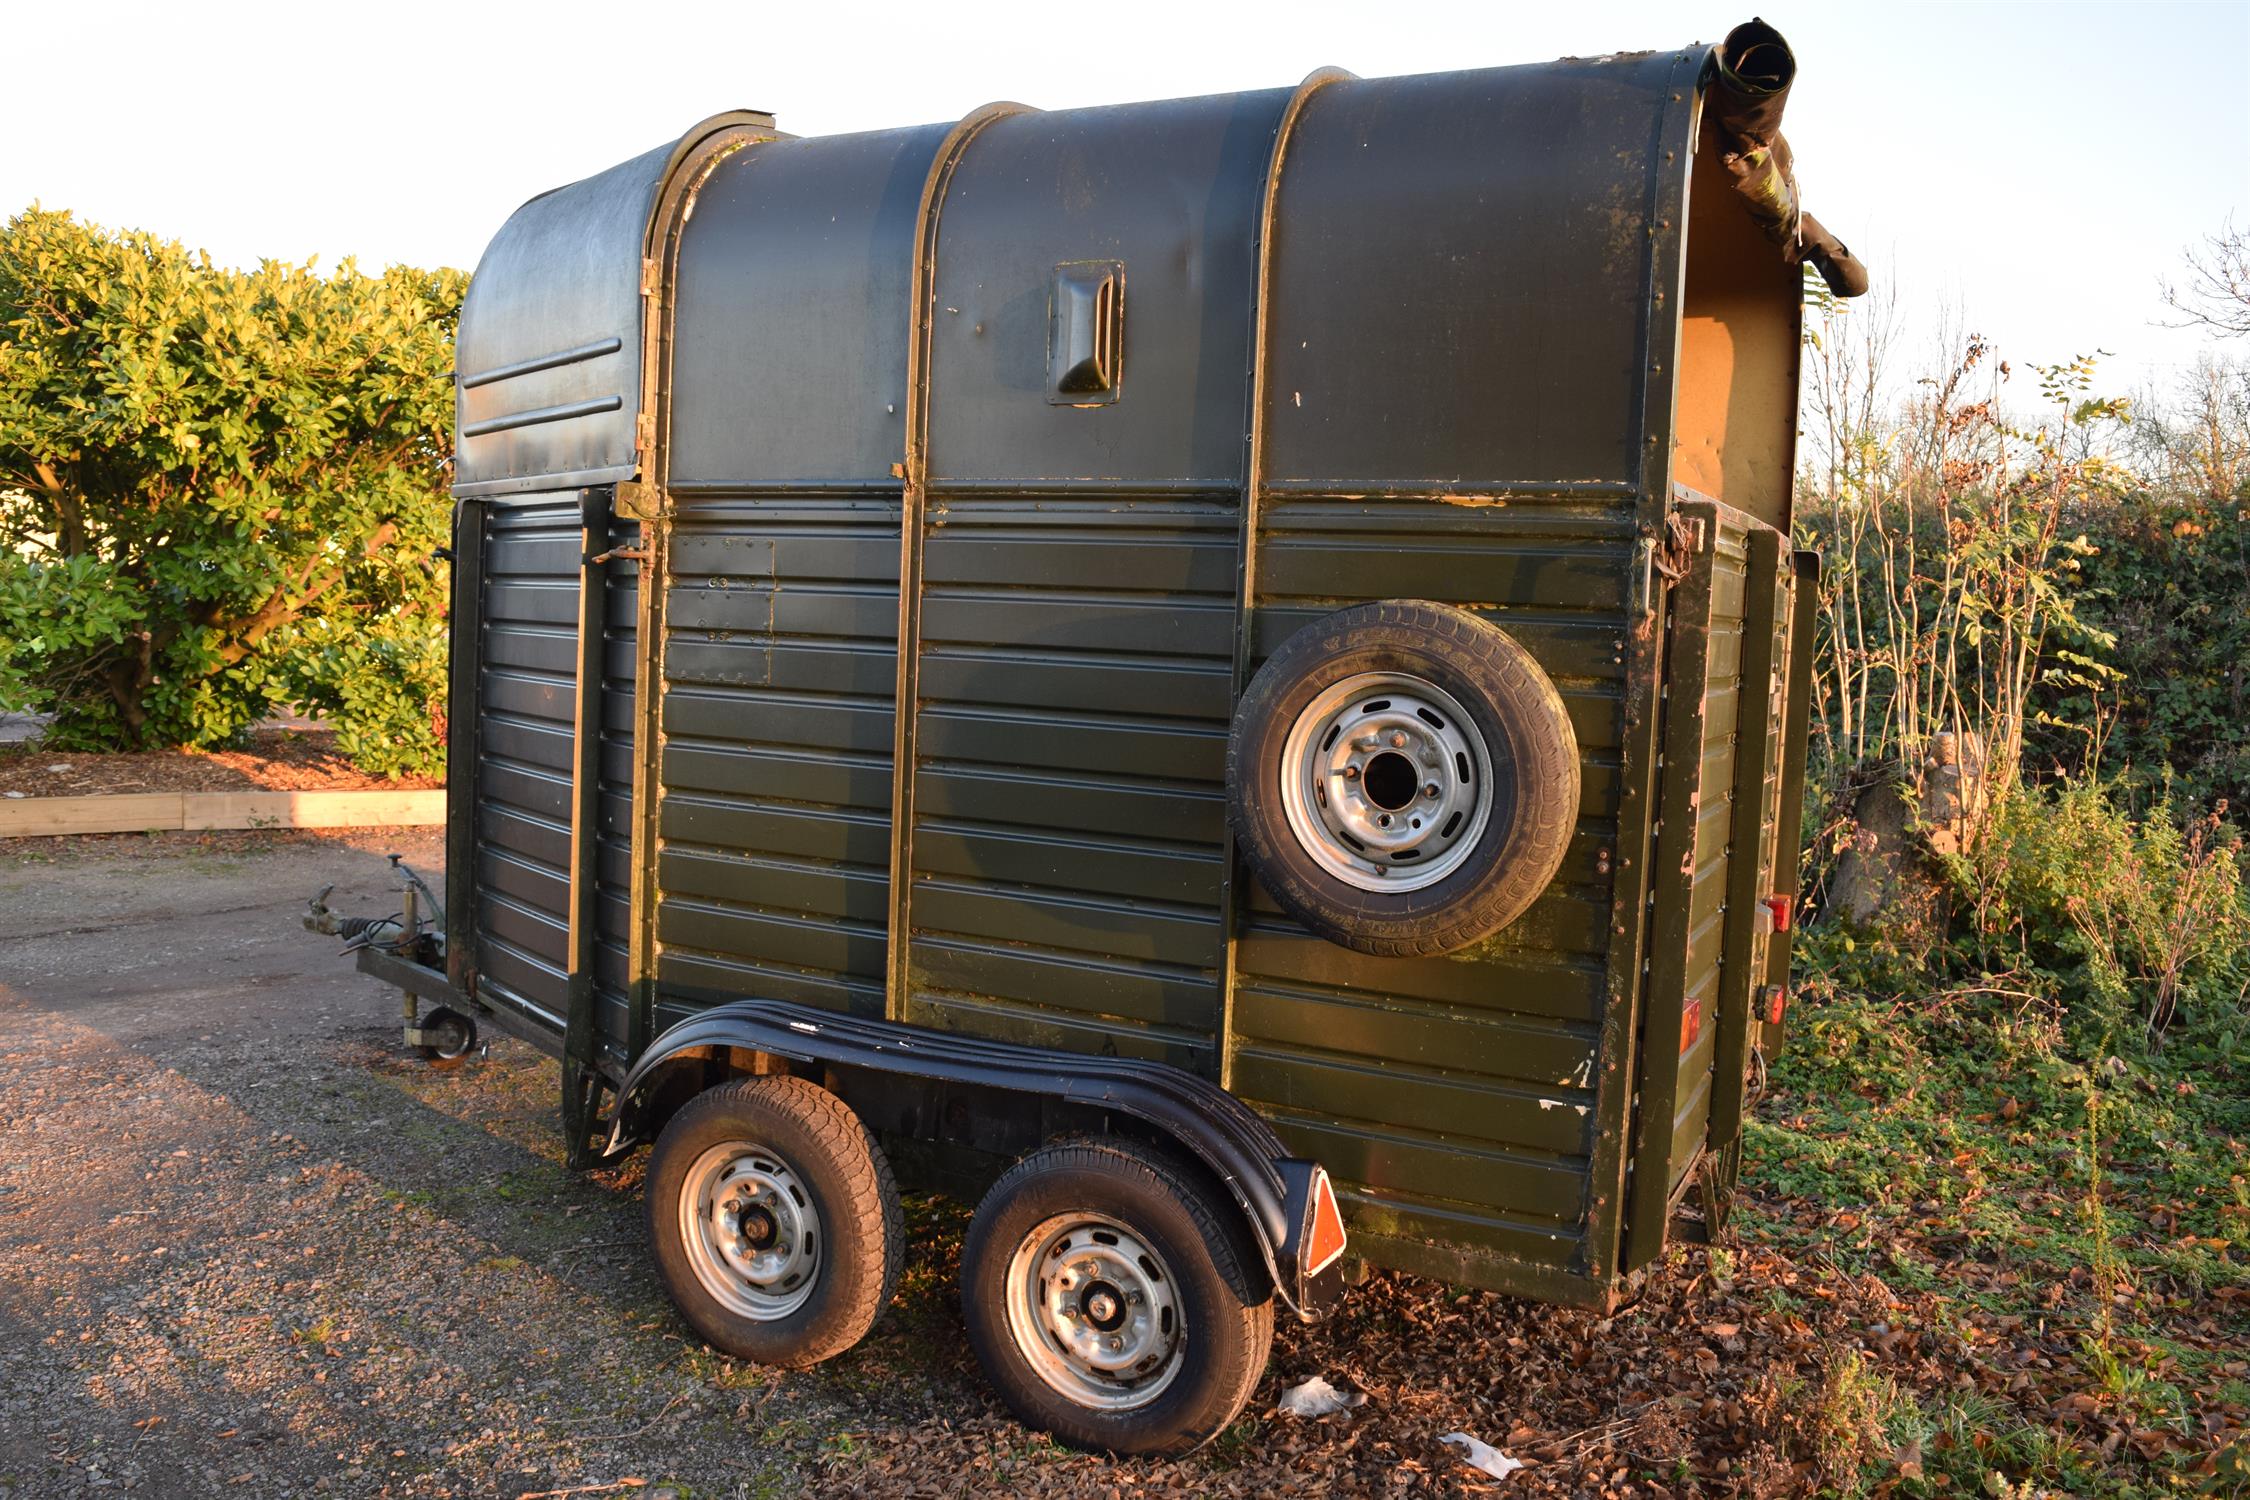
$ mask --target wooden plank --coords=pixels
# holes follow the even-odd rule
[[[155,829],[177,830],[183,826],[183,795],[177,792],[13,799],[0,799],[0,836],[29,836],[150,830]]]
[[[29,837],[160,830],[238,830],[242,829],[424,826],[444,823],[446,792],[437,790],[198,792],[94,795],[0,800],[0,837]]]

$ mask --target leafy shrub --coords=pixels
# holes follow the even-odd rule
[[[1991,848],[1978,859],[1975,908],[1981,933],[2011,942],[2032,971],[2050,977],[2063,997],[2089,1002],[2105,1017],[2137,1016],[2160,1034],[2183,1007],[2199,1018],[2227,1019],[2238,1014],[2245,982],[2250,980],[2250,899],[2244,889],[2242,837],[2217,812],[2183,819],[2168,789],[2136,816],[2118,783],[2082,779],[2064,783],[2051,794],[2017,793],[2001,807]]]
[[[452,343],[465,277],[396,267],[371,277],[347,262],[331,275],[273,262],[236,272],[150,235],[112,233],[36,208],[0,227],[0,661],[0,709],[54,714],[53,742],[80,749],[223,743],[265,714],[278,692],[337,709],[346,738],[392,770],[429,763],[429,738],[403,732],[402,701],[427,699],[428,637],[443,627],[445,576],[431,562],[448,529]],[[314,664],[285,666],[280,659],[298,641],[330,645],[352,634],[361,641]],[[347,682],[340,672],[408,672],[394,684]]]
[[[271,685],[274,696],[336,725],[338,747],[364,772],[393,777],[442,775],[445,768],[449,644],[443,617],[381,616],[363,630],[354,622],[322,618],[293,627],[277,648]]]
[[[2250,719],[2250,499],[2143,491],[2117,503],[2093,508],[2086,518],[2093,547],[2082,563],[2081,613],[2113,638],[2107,658],[2115,680],[2097,685],[2054,678],[2041,695],[2046,727],[2033,748],[2040,759],[2070,765],[2082,764],[2090,728],[2098,739],[2101,763],[2148,787],[2171,775],[2186,798],[2202,806],[2223,798],[2240,808],[2250,796],[2250,739],[2241,732]]]

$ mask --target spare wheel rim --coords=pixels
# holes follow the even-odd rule
[[[1355,674],[1317,693],[1291,722],[1279,766],[1284,816],[1298,844],[1326,874],[1364,891],[1400,893],[1422,889],[1448,878],[1468,859],[1489,823],[1492,799],[1492,760],[1483,734],[1455,697],[1424,677],[1396,671]]]

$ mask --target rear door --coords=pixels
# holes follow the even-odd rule
[[[1624,1268],[1645,1264],[1661,1250],[1670,1213],[1699,1170],[1714,1170],[1716,1187],[1731,1188],[1740,1131],[1754,1007],[1766,992],[1775,868],[1782,818],[1793,570],[1783,534],[1724,504],[1696,497],[1678,507],[1692,539],[1685,570],[1673,584],[1664,694],[1664,726],[1651,929]]]

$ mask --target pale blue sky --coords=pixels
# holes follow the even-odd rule
[[[773,110],[788,131],[817,134],[953,118],[994,97],[1050,108],[1289,84],[1324,63],[1375,76],[1709,41],[1751,12],[1751,2],[1670,4],[1160,3],[845,4],[781,9],[637,0],[509,6],[400,0],[376,6],[214,4],[22,8],[10,19],[11,84],[0,104],[0,213],[39,199],[106,223],[145,227],[240,263],[266,255],[473,265],[486,239],[520,200],[656,144],[706,114],[739,104]],[[1948,305],[2016,362],[2058,360],[2098,346],[2113,351],[2112,385],[2127,387],[2194,359],[2200,337],[2158,329],[2157,277],[2176,270],[2180,248],[2228,218],[2250,223],[2250,3],[1854,5],[1774,0],[1761,10],[1794,44],[1802,68],[1788,123],[1810,206],[1898,290],[1909,326],[1928,327]]]

